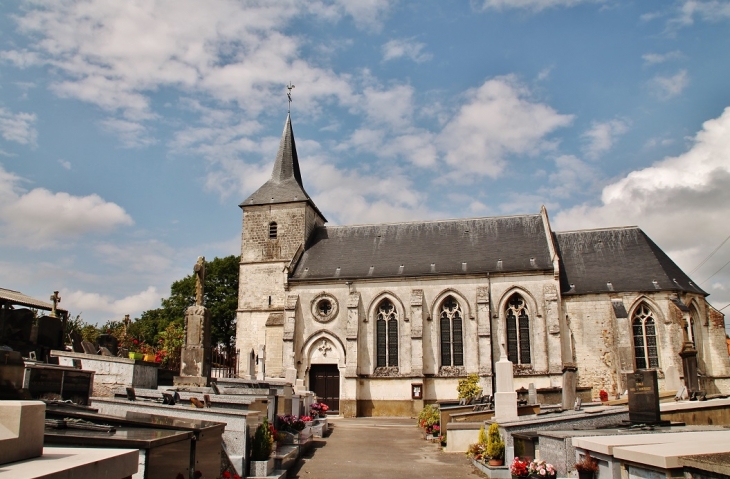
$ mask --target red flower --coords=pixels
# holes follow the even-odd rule
[[[139,344],[139,341],[136,339],[134,339],[133,342],[135,345]]]
[[[231,479],[231,473],[229,471],[225,471],[221,474],[221,478],[224,479]]]

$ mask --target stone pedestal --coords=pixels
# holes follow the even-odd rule
[[[682,359],[683,372],[685,385],[689,394],[700,391],[697,367],[697,351],[691,342],[687,341],[684,344],[682,349],[679,354]]]
[[[45,424],[45,403],[38,401],[14,401],[0,401],[0,465],[41,456],[43,451],[44,430]]]
[[[562,400],[562,409],[566,410],[573,409],[576,401],[577,375],[577,367],[573,364],[564,364],[563,369]]]
[[[208,386],[210,381],[211,367],[211,346],[210,323],[210,312],[203,306],[195,305],[188,308],[186,312],[186,343],[181,352],[181,368],[179,376],[174,377],[174,385]]]
[[[495,405],[495,411],[494,420],[499,422],[505,420],[516,418],[518,417],[517,406],[517,394],[514,389],[513,380],[513,364],[503,356],[495,365],[496,381],[496,387],[497,391],[494,395]]]

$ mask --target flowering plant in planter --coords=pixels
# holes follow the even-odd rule
[[[575,467],[579,474],[579,478],[592,478],[599,469],[598,461],[596,459],[592,458],[589,451],[586,451],[586,454],[582,456],[581,460],[579,462],[575,463]]]
[[[326,404],[319,402],[320,403],[316,402],[310,406],[310,410],[313,416],[317,416],[325,414],[329,409],[329,408]]]
[[[529,465],[529,473],[536,476],[550,478],[556,476],[557,472],[552,464],[550,464],[545,461],[534,459]]]
[[[519,457],[515,457],[513,461],[510,466],[510,471],[512,476],[517,477],[528,477],[530,473],[529,472],[529,462],[525,460],[520,459]]]
[[[440,412],[437,406],[429,404],[424,407],[419,413],[418,418],[418,426],[423,429],[425,429],[427,433],[431,433],[434,425],[438,425],[440,422]]]
[[[306,423],[306,422],[310,422],[314,419],[311,416],[305,415],[304,416],[300,416],[300,419]]]
[[[466,452],[467,457],[469,457],[477,461],[483,462],[486,457],[485,452],[486,454],[486,445],[479,443],[472,443],[468,448]]]
[[[294,432],[299,432],[303,430],[306,426],[304,421],[300,417],[292,415],[284,415],[280,416],[277,416],[277,421],[279,429],[283,431]]]

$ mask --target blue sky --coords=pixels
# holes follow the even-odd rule
[[[239,253],[241,216],[238,204],[269,177],[287,111],[286,83],[294,83],[292,116],[305,187],[332,225],[533,213],[546,204],[555,230],[639,225],[710,294],[709,301],[720,309],[730,302],[729,241],[698,270],[693,271],[730,233],[730,1],[495,0],[438,2],[367,0],[275,0],[259,2],[173,0],[114,2],[90,0],[2,2],[0,11],[0,285],[43,299],[59,289],[63,307],[94,323],[157,307],[172,281],[190,273],[198,255],[213,257]]]

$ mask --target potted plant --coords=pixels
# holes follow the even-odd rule
[[[575,467],[578,473],[580,479],[594,479],[595,474],[599,468],[597,460],[591,457],[590,452],[586,451],[586,453],[582,456],[581,460],[575,463]]]
[[[440,433],[440,412],[437,406],[429,404],[424,407],[419,413],[418,418],[418,426],[424,430],[424,437],[437,435],[439,434],[435,434],[435,427],[439,426],[438,430]]]
[[[324,416],[329,409],[329,408],[325,403],[319,402],[315,402],[310,406],[310,410],[312,417],[316,418]]]
[[[265,477],[269,475],[273,469],[274,460],[271,456],[273,448],[273,438],[272,429],[268,423],[268,419],[264,417],[263,422],[256,429],[252,442],[250,469],[250,475],[254,477]]]
[[[466,378],[460,379],[457,386],[458,398],[461,399],[465,399],[467,403],[472,400],[479,397],[483,389],[479,385],[479,376],[476,374],[469,374]]]
[[[557,473],[553,465],[540,460],[534,459],[529,465],[528,470],[531,477],[538,479],[553,479],[556,477]]]
[[[505,445],[499,432],[499,427],[497,423],[492,423],[489,428],[487,435],[487,450],[486,452],[489,457],[489,466],[502,466],[504,463],[504,459]]]
[[[525,478],[529,477],[529,462],[525,460],[520,459],[519,457],[515,457],[513,461],[510,466],[510,472],[513,479],[520,478]]]

